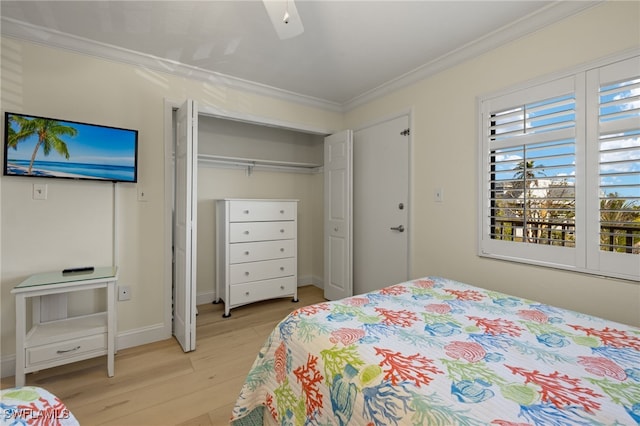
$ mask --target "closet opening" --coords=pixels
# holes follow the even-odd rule
[[[324,138],[330,131],[308,128],[257,117],[230,116],[219,111],[202,109],[197,113],[193,132],[196,139],[196,165],[194,172],[197,176],[193,194],[196,200],[197,220],[193,227],[196,241],[193,260],[196,264],[193,285],[193,306],[211,303],[216,299],[216,269],[215,200],[226,198],[271,198],[300,200],[298,211],[298,285],[312,284],[322,287],[323,262],[322,252],[323,226],[323,150]],[[176,194],[187,189],[176,187],[175,173],[176,169],[177,111],[180,103],[165,101],[165,131],[170,137],[165,137],[165,193],[167,201],[167,218],[165,222],[169,239],[166,245],[166,275],[165,292],[168,302],[165,315],[165,325],[171,335],[175,335],[174,313],[175,305],[174,294],[175,278],[174,225],[176,206]]]

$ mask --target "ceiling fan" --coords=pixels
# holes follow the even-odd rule
[[[280,39],[287,39],[295,37],[303,33],[304,32],[304,28],[296,7],[294,0],[263,0],[263,3],[274,27],[274,28]]]

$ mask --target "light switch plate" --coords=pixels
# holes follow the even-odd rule
[[[47,198],[47,184],[38,183],[34,183],[33,186],[32,196],[33,200],[46,200]]]
[[[436,188],[434,191],[434,201],[437,202],[443,202],[443,198],[444,196],[443,192],[443,188]]]
[[[138,201],[144,202],[148,201],[148,196],[144,188],[141,184],[138,184],[137,187],[137,197]]]

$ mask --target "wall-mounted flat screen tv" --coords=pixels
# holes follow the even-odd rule
[[[3,175],[8,176],[19,176],[97,180],[119,182],[137,182],[137,154],[138,130],[133,130],[15,113],[5,112],[4,133],[4,162]]]

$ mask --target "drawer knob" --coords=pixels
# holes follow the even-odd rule
[[[247,270],[245,273],[245,276],[249,276],[250,274]]]
[[[280,286],[281,290],[284,290],[285,289],[284,285],[282,285]]]
[[[243,232],[245,233],[243,234],[248,235],[249,233],[249,231],[247,230]]]
[[[284,210],[280,210],[280,213],[283,214],[284,214]]]
[[[79,350],[81,347],[82,346],[77,346],[75,347],[70,349],[64,350],[57,350],[56,353],[59,354],[63,354]]]
[[[283,252],[286,250],[284,248],[280,248],[280,251]]]
[[[245,214],[249,214],[249,210],[244,210],[243,213]]]
[[[282,265],[280,268],[281,271],[284,271],[285,269]]]
[[[245,253],[245,255],[249,255],[249,251],[245,251],[244,255]]]
[[[286,231],[283,229],[281,229],[280,232],[283,233]]]
[[[250,292],[248,291],[244,293],[246,294],[244,295],[249,296]]]

